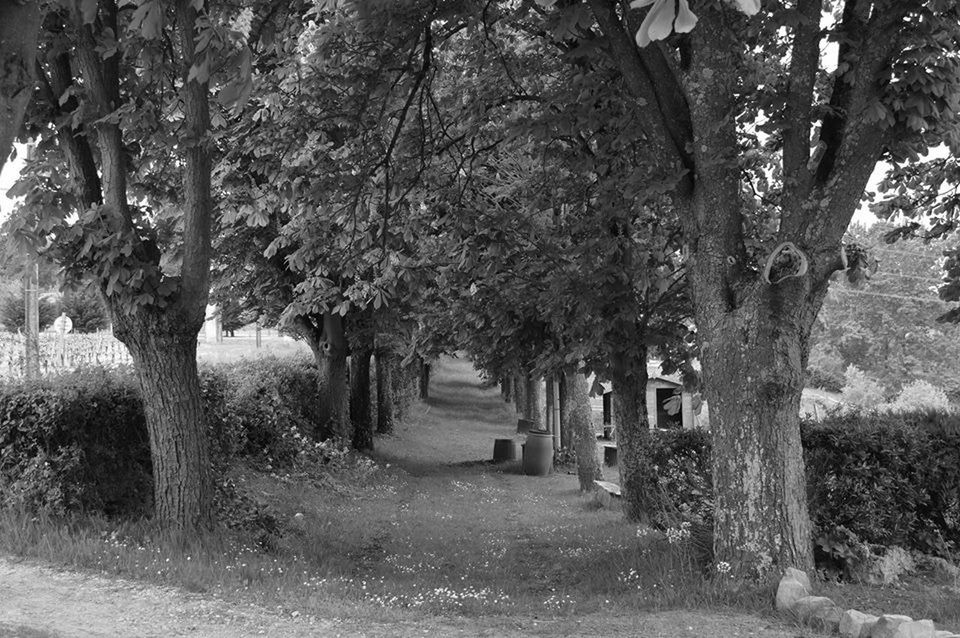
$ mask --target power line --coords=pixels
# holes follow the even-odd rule
[[[943,254],[934,254],[894,249],[889,248],[879,245],[878,245],[867,248],[871,251],[876,251],[910,256],[914,256],[931,259],[939,259],[943,258]]]
[[[932,298],[904,295],[900,295],[885,293],[880,293],[849,289],[845,288],[832,288],[830,292],[859,295],[871,296],[929,303],[946,304],[947,302],[938,298]]]

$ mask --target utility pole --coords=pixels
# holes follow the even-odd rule
[[[39,377],[39,283],[37,255],[32,248],[28,248],[26,269],[24,275],[25,323],[24,331],[25,337],[25,371],[27,378],[33,379]]]

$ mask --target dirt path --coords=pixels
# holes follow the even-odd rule
[[[444,616],[399,612],[388,625],[351,617],[321,619],[262,606],[133,581],[52,569],[30,562],[0,557],[0,638],[19,636],[26,638],[158,637],[189,636],[224,638],[252,636],[299,637],[344,637],[483,636],[496,637],[549,636],[637,636],[653,638],[691,638],[704,636],[774,638],[802,638],[813,633],[769,618],[746,615],[683,610],[657,613],[637,613],[619,609],[548,618],[525,615],[465,617],[453,614]],[[430,484],[459,480],[487,481],[516,493],[529,490],[528,477],[486,470],[477,464],[491,455],[493,439],[509,435],[513,416],[494,391],[481,388],[469,362],[450,360],[441,362],[429,403],[421,409],[431,417],[410,426],[402,426],[397,435],[377,442],[379,461],[397,464],[410,474],[411,491]],[[556,476],[541,480],[537,487],[554,500],[576,488],[575,477]],[[438,500],[427,506],[455,511],[455,501]]]
[[[173,589],[49,569],[32,564],[0,559],[0,638],[160,638],[186,636],[217,638],[260,636],[291,638],[310,637],[344,637],[485,636],[506,638],[528,636],[641,636],[645,638],[700,638],[704,636],[772,638],[798,638],[809,635],[790,627],[752,616],[691,611],[676,611],[624,617],[595,614],[573,619],[546,620],[537,618],[486,618],[470,619],[427,617],[383,625],[365,625],[355,619],[286,618],[275,611],[256,606],[244,606]]]

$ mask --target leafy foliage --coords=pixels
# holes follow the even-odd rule
[[[72,332],[81,333],[91,333],[106,329],[110,324],[103,302],[96,290],[89,287],[85,287],[78,290],[69,290],[62,295],[59,304],[58,312],[65,313],[72,321]]]
[[[0,504],[58,513],[81,510],[126,516],[150,514],[152,498],[151,459],[145,419],[137,385],[129,370],[94,369],[33,382],[4,384],[0,389]],[[243,458],[278,469],[291,467],[305,460],[322,464],[339,459],[345,453],[334,443],[318,443],[309,438],[316,412],[316,372],[303,362],[262,359],[204,370],[201,381],[204,408],[217,455],[215,464],[222,471],[231,459]],[[227,504],[232,516],[242,520],[242,503]]]
[[[76,509],[114,514],[135,515],[149,512],[152,495],[149,447],[145,422],[135,383],[129,375],[111,373],[104,370],[92,370],[28,383],[8,383],[0,387],[0,490],[3,504],[61,513]]]
[[[207,396],[219,395],[223,407],[217,411],[216,423],[211,425],[221,451],[227,458],[242,457],[253,459],[279,467],[290,467],[314,430],[318,418],[316,369],[302,360],[291,361],[273,358],[261,358],[256,360],[218,366],[204,371],[203,376]]]
[[[960,477],[955,469],[960,461],[960,415],[931,410],[897,413],[836,413],[820,423],[804,422],[802,430],[807,475],[808,499],[820,559],[843,562],[858,559],[861,545],[898,546],[948,557],[960,550]],[[711,520],[713,499],[710,466],[711,443],[707,432],[684,430],[652,433],[650,454],[658,466],[662,488],[680,513],[700,522]]]
[[[813,345],[808,368],[819,367],[822,374],[835,376],[837,366],[854,365],[880,384],[884,395],[895,395],[903,385],[918,379],[940,386],[960,377],[960,329],[953,324],[938,322],[937,317],[949,308],[937,295],[943,253],[952,245],[946,240],[905,239],[890,247],[883,240],[893,227],[888,224],[878,223],[868,228],[853,226],[848,233],[851,243],[857,245],[879,264],[876,272],[855,287],[842,282],[834,283],[824,302],[811,336]]]
[[[23,332],[25,327],[25,306],[24,295],[22,291],[8,291],[0,299],[0,322],[6,330],[13,332]],[[39,319],[39,329],[43,330],[50,326],[58,315],[57,304],[47,296],[43,296],[38,299]]]

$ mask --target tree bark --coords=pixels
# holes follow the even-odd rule
[[[196,337],[201,321],[180,319],[164,314],[142,311],[134,315],[114,315],[115,335],[129,347],[138,378],[150,441],[153,472],[155,517],[164,527],[189,533],[210,525],[212,518],[213,481],[210,458],[210,446],[201,399],[196,356]]]
[[[528,372],[525,376],[525,384],[524,396],[525,400],[524,417],[531,421],[533,429],[540,429],[544,427],[543,416],[540,399],[539,385],[542,378],[534,376]]]
[[[525,368],[519,368],[516,374],[513,375],[513,381],[514,387],[513,398],[515,410],[518,417],[525,418],[526,406],[526,385],[525,381],[527,373]]]
[[[596,488],[594,481],[601,478],[600,467],[597,454],[597,443],[592,424],[592,412],[589,400],[589,389],[586,377],[573,370],[565,373],[564,412],[568,428],[572,433],[573,442],[576,455],[579,486],[581,491],[591,491]]]
[[[713,451],[713,472],[715,507],[715,556],[731,564],[738,573],[767,576],[789,566],[813,569],[811,530],[806,501],[805,474],[800,436],[799,417],[808,335],[815,311],[802,299],[790,300],[788,291],[771,288],[735,312],[698,320],[706,344],[702,356],[706,398],[710,410]]]
[[[571,383],[569,379],[569,373],[565,374],[561,373],[558,377],[558,389],[560,404],[560,417],[561,447],[565,449],[572,449],[575,438],[574,431],[570,423],[568,411],[568,396],[570,392],[569,384]],[[592,429],[592,407],[588,416],[591,429]],[[589,389],[588,387],[587,405],[590,409],[589,398]]]
[[[41,20],[40,1],[36,0],[21,2],[7,0],[0,3],[0,171],[10,154],[13,142],[21,128],[25,112],[35,86],[33,75],[37,50],[37,40]]]
[[[350,417],[353,429],[352,442],[354,449],[361,450],[373,450],[373,426],[371,410],[370,362],[373,349],[366,348],[355,352],[351,355],[350,372]]]
[[[429,389],[431,369],[431,364],[420,357],[419,362],[419,374],[418,379],[419,399],[425,401],[429,399]]]
[[[380,350],[375,357],[377,397],[377,433],[382,434],[392,433],[394,426],[394,420],[395,400],[393,394],[393,384],[392,379],[395,362],[391,356],[384,350]]]
[[[335,314],[326,313],[323,317],[323,340],[320,345],[318,367],[318,387],[321,400],[320,405],[320,418],[318,438],[322,439],[333,438],[345,443],[352,440],[352,434],[350,420],[349,391],[347,383],[348,370],[347,365],[347,344],[341,317]]]
[[[625,516],[630,520],[646,524],[660,519],[667,509],[659,484],[658,476],[652,465],[648,454],[650,435],[649,424],[645,397],[647,381],[646,361],[629,362],[616,358],[611,367],[613,387],[613,407],[616,418],[618,458],[621,490],[623,495]]]

